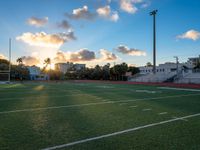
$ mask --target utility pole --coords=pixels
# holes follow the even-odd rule
[[[153,16],[153,72],[155,75],[156,71],[156,15],[158,11],[159,10],[152,10],[154,11],[150,12],[150,15]]]
[[[178,77],[178,68],[179,60],[178,56],[174,56],[174,57],[176,60],[176,65],[177,75]]]

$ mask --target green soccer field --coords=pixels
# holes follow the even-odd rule
[[[180,150],[200,150],[200,90],[195,90],[158,87],[156,86],[111,84],[107,83],[65,83],[44,83],[20,84],[0,85],[0,150],[19,150],[52,149],[87,150],[150,150],[167,150],[171,149]]]

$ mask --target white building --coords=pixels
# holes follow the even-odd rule
[[[55,70],[57,70],[65,74],[67,72],[72,68],[73,68],[73,63],[68,62],[66,63],[59,63],[55,64]]]
[[[42,74],[40,68],[36,66],[29,66],[26,68],[28,68],[30,75],[30,80],[48,80],[49,78],[50,77],[46,74]]]
[[[36,66],[29,66],[26,68],[28,68],[30,75],[39,75],[41,72],[40,68]]]
[[[76,70],[78,70],[85,69],[86,65],[84,64],[74,64],[75,71]]]
[[[192,65],[195,66],[199,63],[200,63],[200,54],[199,57],[188,58],[187,64],[188,63]]]
[[[176,63],[166,62],[168,63],[163,64],[159,64],[159,66],[156,66],[156,73],[167,74],[172,73],[176,73],[177,71],[177,67],[178,67],[178,72],[182,71],[184,67],[184,66],[188,68],[188,69],[192,69],[193,67],[193,65],[188,63],[179,63],[178,66],[177,65]],[[152,75],[153,71],[153,66],[151,67],[142,66],[144,67],[139,67],[140,73],[141,74],[149,74],[151,73]]]

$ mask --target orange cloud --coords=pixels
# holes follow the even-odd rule
[[[50,47],[59,48],[66,42],[73,40],[74,40],[77,38],[75,37],[73,32],[64,33],[56,34],[48,34],[44,32],[35,33],[35,34],[28,32],[26,33],[24,33],[20,36],[16,37],[17,40],[23,41],[23,42],[28,44],[32,46]]]
[[[32,17],[28,19],[27,22],[28,24],[36,27],[41,27],[47,24],[48,22],[48,17],[42,18]]]

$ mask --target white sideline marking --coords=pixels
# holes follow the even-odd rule
[[[37,96],[32,97],[34,98],[38,98],[45,97],[49,98],[47,97],[63,97],[74,96],[74,94],[68,94],[64,95],[57,95],[43,96],[45,95]],[[16,97],[11,97],[13,98],[2,98],[0,101],[1,102],[2,101],[6,101],[19,99],[24,100],[22,99],[33,98],[31,97],[18,97],[20,98]],[[92,96],[89,94],[75,94],[76,96],[80,95],[85,96]]]
[[[151,111],[153,109],[150,108],[146,108],[148,109],[144,109],[141,111]]]
[[[179,120],[185,121],[189,121],[187,119],[184,118],[182,119]],[[171,118],[175,119],[179,117],[174,116]]]
[[[6,114],[10,113],[25,112],[33,111],[46,110],[53,109],[66,108],[77,107],[84,106],[88,106],[101,104],[112,103],[112,102],[107,101],[105,102],[91,103],[82,104],[72,105],[57,106],[49,107],[40,108],[36,108],[24,109],[20,110],[6,111],[0,112],[0,114]]]
[[[111,99],[102,99],[102,102],[108,102],[113,103],[109,100]]]
[[[185,91],[189,91],[200,92],[200,90],[196,89],[189,89],[183,88],[179,88],[165,87],[158,87],[156,88],[162,89],[175,90]]]
[[[155,91],[145,90],[135,90],[135,92],[144,93],[149,93],[153,94],[158,93],[162,93],[159,91],[160,92]]]
[[[130,106],[128,107],[135,108],[139,106],[136,105],[134,106]]]
[[[6,114],[10,113],[25,112],[32,111],[47,110],[52,109],[67,108],[77,107],[88,106],[96,105],[111,104],[116,103],[127,102],[142,101],[150,100],[163,99],[168,98],[183,97],[191,96],[200,95],[200,94],[188,94],[186,95],[181,95],[167,96],[163,97],[149,98],[138,99],[128,100],[111,101],[100,102],[94,103],[79,104],[71,105],[56,106],[50,107],[37,108],[33,108],[18,110],[4,111],[0,112],[0,114]]]
[[[189,118],[200,116],[200,113],[196,113],[198,114],[194,114],[190,115],[177,118],[172,119],[159,122],[155,123],[149,124],[142,126],[137,127],[124,130],[103,135],[94,137],[81,140],[65,144],[55,146],[46,148],[42,149],[44,150],[52,150],[57,149],[64,148],[75,145],[88,142],[97,140],[105,138],[114,136],[124,134],[126,133],[135,131],[140,130],[142,129],[151,127],[160,125],[173,122]]]
[[[169,113],[167,112],[166,112],[157,113],[160,115],[164,115]]]

